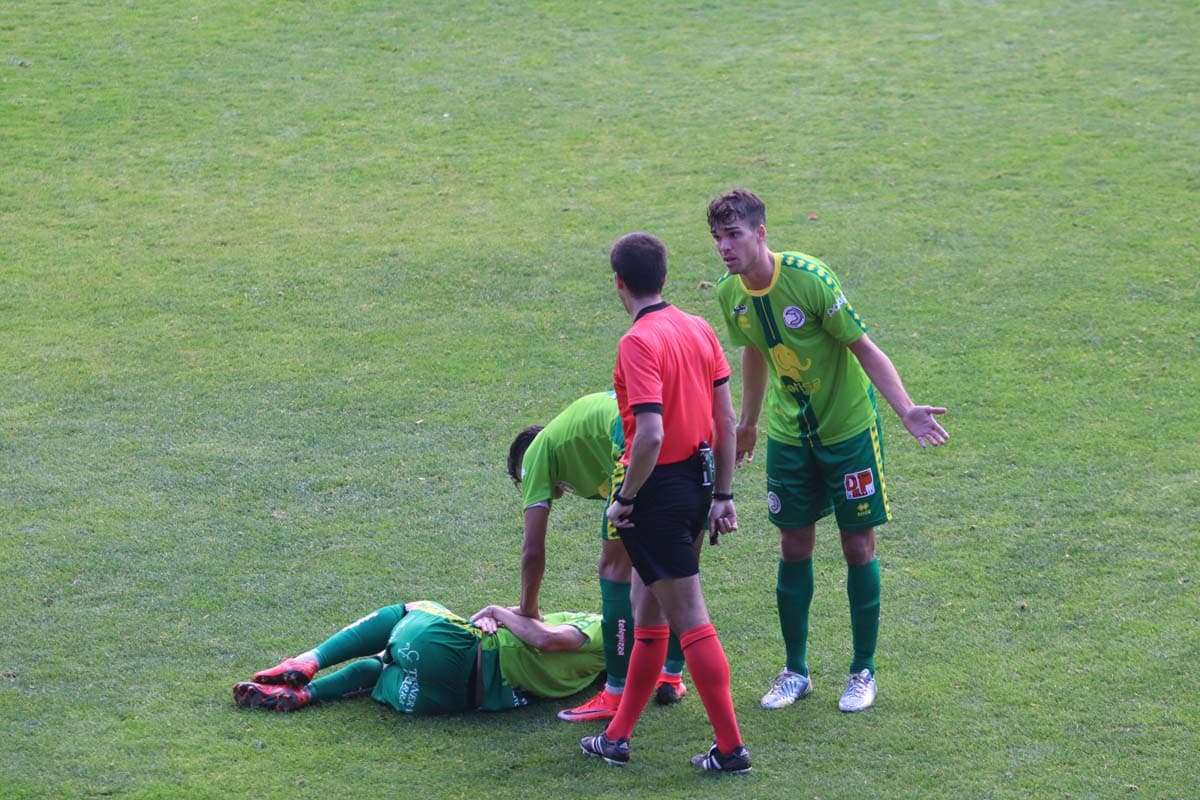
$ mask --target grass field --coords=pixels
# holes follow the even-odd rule
[[[665,3],[175,3],[9,2],[0,20],[0,798],[616,797],[861,798],[1194,798],[1200,715],[1189,671],[1198,654],[1200,310],[1200,9],[1193,2]],[[462,611],[516,599],[521,510],[502,468],[512,434],[610,382],[615,342],[628,323],[611,286],[606,250],[625,231],[649,229],[672,247],[668,300],[718,322],[711,284],[722,272],[703,217],[710,196],[743,184],[766,199],[771,245],[817,255],[834,269],[918,402],[948,406],[949,446],[924,452],[886,417],[893,521],[879,535],[884,592],[877,707],[848,717],[835,709],[850,652],[842,565],[831,523],[820,527],[810,660],[815,696],[781,713],[757,708],[783,657],[773,603],[778,539],[766,521],[761,458],[736,477],[742,531],[704,556],[705,591],[732,665],[734,697],[756,769],[742,780],[697,775],[686,762],[710,737],[699,701],[645,713],[625,771],[584,759],[552,704],[509,714],[409,719],[363,699],[281,716],[235,709],[228,687],[384,603],[431,597]],[[595,504],[568,499],[555,508],[544,608],[597,608]]]

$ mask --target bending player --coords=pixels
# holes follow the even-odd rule
[[[521,599],[517,612],[536,619],[540,614],[538,597],[545,570],[545,543],[551,504],[567,491],[584,498],[611,501],[611,487],[620,482],[624,469],[620,462],[624,447],[624,435],[614,392],[587,394],[569,405],[545,426],[526,427],[512,442],[508,459],[508,474],[522,492],[524,508],[524,536],[521,564]],[[603,621],[606,685],[596,696],[581,706],[560,711],[558,717],[567,721],[607,721],[616,713],[627,675],[633,630],[633,614],[630,598],[631,562],[617,531],[601,513],[601,553],[598,567]],[[664,705],[679,702],[687,692],[681,680],[685,657],[674,635],[654,694],[657,702]]]
[[[380,608],[346,627],[316,647],[255,674],[252,681],[233,685],[234,700],[239,706],[290,712],[317,702],[367,695],[406,714],[425,714],[501,710],[525,706],[534,698],[561,698],[580,692],[598,677],[604,662],[598,614],[567,612],[547,615],[545,621],[529,618],[499,606],[488,606],[466,620],[436,602],[420,601]],[[313,680],[318,670],[348,661],[347,667]]]

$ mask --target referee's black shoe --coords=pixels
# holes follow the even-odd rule
[[[601,758],[608,763],[617,766],[625,766],[630,760],[630,744],[628,738],[619,738],[611,741],[603,732],[594,736],[580,738],[580,746],[583,753],[591,757]]]
[[[748,773],[751,769],[750,753],[744,744],[740,744],[729,754],[720,753],[715,742],[708,752],[694,756],[690,761],[693,765],[705,770],[716,771],[734,774]]]

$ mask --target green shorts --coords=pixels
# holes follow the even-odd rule
[[[470,704],[470,684],[479,648],[481,632],[468,621],[434,602],[422,601],[411,608],[392,630],[384,655],[384,667],[372,693],[372,698],[405,713],[416,714],[452,713],[467,710]]]
[[[861,530],[882,524],[892,519],[884,477],[884,457],[882,440],[877,420],[870,428],[846,441],[828,446],[818,444],[795,446],[768,439],[767,452],[768,517],[772,524],[785,529],[803,528],[834,512],[839,528],[845,530]]]

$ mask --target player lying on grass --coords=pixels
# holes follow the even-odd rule
[[[561,698],[577,693],[595,681],[605,665],[599,614],[566,612],[547,614],[544,621],[523,616],[501,606],[488,606],[466,620],[434,601],[418,601],[380,608],[339,631],[318,646],[255,674],[252,681],[234,684],[233,698],[240,707],[292,711],[313,703],[366,695],[407,714],[432,714],[479,710],[501,710],[525,706],[534,698]],[[352,662],[338,671],[314,680],[317,671],[345,662]]]

